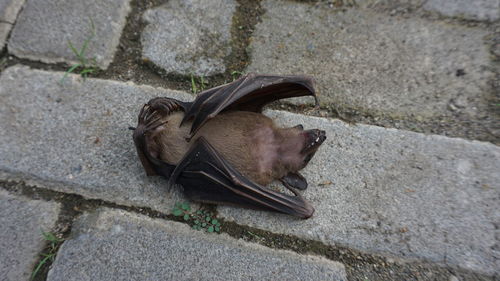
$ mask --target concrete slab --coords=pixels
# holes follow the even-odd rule
[[[392,255],[397,257],[422,259],[461,267],[488,274],[498,273],[500,269],[499,257],[500,187],[500,148],[492,144],[410,132],[365,125],[349,125],[340,121],[330,120],[271,110],[268,114],[285,126],[292,126],[301,123],[306,128],[320,128],[326,131],[327,139],[303,173],[310,185],[303,195],[317,210],[312,218],[304,221],[283,215],[226,207],[218,208],[220,216],[238,223],[272,231],[320,241],[330,245],[343,245],[369,252]]]
[[[233,0],[216,0],[212,1],[194,0],[172,0],[163,5],[145,12],[143,19],[148,23],[142,34],[143,58],[169,73],[188,75],[207,76],[225,72],[224,58],[231,53],[231,43],[230,45],[232,17],[237,3]]]
[[[0,0],[0,21],[5,22],[12,24],[16,21],[16,18],[18,13],[22,7],[25,1],[26,0]]]
[[[2,48],[2,50],[6,42],[6,40],[10,31],[12,27],[12,25],[8,23],[6,23],[0,22],[0,48]]]
[[[424,2],[423,9],[431,11],[435,11],[447,16],[460,17],[467,19],[478,20],[494,21],[500,18],[500,0],[477,0],[473,1],[461,0],[429,0]]]
[[[85,54],[86,59],[95,58],[98,67],[106,69],[113,59],[114,54],[118,45],[122,30],[125,24],[127,15],[130,10],[129,0],[100,1],[96,0],[85,1],[71,0],[64,1],[50,0],[28,0],[17,21],[8,44],[9,53],[19,57],[50,63],[64,62],[73,65],[79,61],[67,42],[72,43],[77,50],[81,50],[85,42],[89,42]],[[95,36],[91,37],[94,30]]]
[[[34,268],[39,255],[45,246],[45,242],[42,235],[42,231],[48,232],[52,230],[57,220],[60,209],[59,203],[34,200],[9,194],[7,191],[0,189],[0,280],[30,280],[30,276]]]
[[[84,79],[76,75],[70,75],[60,84],[64,74],[30,69],[26,67],[14,66],[3,71],[0,80],[0,131],[4,132],[0,136],[0,178],[20,178],[34,184],[64,192],[80,194],[88,198],[96,198],[127,205],[144,206],[169,213],[174,203],[181,200],[179,193],[167,191],[165,180],[156,177],[150,178],[146,177],[138,159],[132,139],[132,133],[127,127],[137,125],[137,115],[142,105],[152,97],[167,96],[182,100],[191,99],[189,94],[126,83],[93,79]]]
[[[454,114],[450,108],[450,103],[461,112],[473,116],[487,112],[486,98],[491,89],[487,82],[495,76],[488,70],[490,64],[488,47],[481,43],[487,32],[479,28],[472,28],[415,18],[392,17],[366,9],[349,9],[344,12],[321,5],[283,1],[264,1],[262,5],[266,11],[256,28],[249,48],[252,60],[246,72],[308,74],[316,78],[318,91],[323,104],[377,116],[387,116],[397,119],[407,117],[422,121],[433,120],[438,116]]]
[[[62,245],[48,277],[49,281],[64,280],[347,280],[344,265],[320,257],[297,254],[289,251],[271,249],[232,238],[226,235],[212,235],[193,230],[186,225],[180,223],[155,219],[118,210],[102,209],[95,213],[87,214],[78,220],[69,239]]]
[[[5,42],[12,27],[16,20],[16,18],[25,1],[23,0],[0,0],[0,49],[3,49]]]

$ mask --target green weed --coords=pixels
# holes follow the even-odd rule
[[[71,41],[68,41],[68,45],[71,50],[75,55],[77,57],[78,63],[72,66],[66,71],[64,76],[61,80],[61,84],[68,74],[75,72],[80,75],[84,78],[87,78],[88,74],[93,74],[98,70],[97,65],[95,58],[87,58],[86,52],[89,44],[91,40],[95,37],[95,27],[92,19],[88,19],[90,20],[90,34],[84,41],[82,46],[79,50],[75,47]]]
[[[31,278],[31,280],[33,280],[40,270],[44,264],[45,264],[50,261],[51,262],[54,260],[59,244],[64,241],[64,239],[58,238],[53,234],[49,232],[43,232],[42,230],[42,234],[45,240],[49,242],[48,249],[47,247],[46,253],[41,254],[44,257],[37,265],[32,273]]]
[[[221,223],[215,218],[214,214],[206,210],[197,210],[196,212],[192,212],[189,203],[186,202],[182,203],[177,203],[172,210],[172,214],[177,217],[182,217],[184,221],[188,222],[194,230],[205,230],[206,232],[213,233],[213,232],[220,233]]]
[[[234,81],[242,75],[243,73],[239,71],[232,71],[231,74],[233,81]]]
[[[193,74],[191,74],[191,90],[193,94],[196,94],[205,90],[207,85],[208,85],[208,81],[205,80],[203,76],[199,77],[197,80]]]

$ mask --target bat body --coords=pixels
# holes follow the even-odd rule
[[[316,129],[304,131],[301,125],[289,128],[278,128],[271,119],[261,114],[262,107],[272,101],[287,97],[310,95],[314,96],[311,78],[297,76],[259,76],[250,74],[232,83],[208,90],[200,94],[193,103],[186,103],[168,98],[154,98],[146,104],[139,115],[139,123],[134,132],[134,139],[140,159],[148,175],[161,175],[169,178],[169,184],[179,183],[183,186],[185,194],[192,200],[205,202],[231,204],[252,208],[280,212],[305,218],[310,217],[315,209],[294,189],[306,189],[307,181],[297,172],[305,167],[326,137],[324,132]],[[292,196],[274,191],[264,186],[275,180],[279,180],[296,195]]]

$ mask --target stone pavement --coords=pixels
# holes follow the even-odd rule
[[[292,1],[176,1],[140,3],[124,0],[82,2],[46,0],[0,1],[0,43],[7,45],[0,61],[0,217],[0,280],[27,280],[48,249],[41,232],[52,232],[66,241],[58,245],[56,259],[45,264],[35,280],[200,280],[282,280],[491,280],[500,276],[500,155],[498,91],[500,71],[500,0],[463,1],[323,1],[304,3]],[[323,111],[328,116],[349,112],[382,120],[401,120],[417,127],[428,122],[449,123],[468,140],[358,123],[352,124],[300,109],[308,108],[303,99],[279,106],[296,112],[270,110],[265,112],[283,126],[301,125],[326,130],[328,138],[303,173],[310,183],[303,196],[315,206],[316,213],[310,220],[299,220],[283,215],[229,207],[213,207],[222,223],[221,234],[197,232],[171,214],[174,204],[185,200],[179,188],[167,191],[165,179],[146,177],[138,160],[128,127],[136,124],[137,113],[143,103],[155,96],[167,96],[187,101],[195,98],[188,90],[193,83],[203,88],[203,80],[216,85],[232,79],[235,74],[251,71],[265,73],[306,73],[316,78]],[[70,41],[78,48],[89,42],[83,56],[94,59],[101,71],[89,78],[63,73],[78,60],[66,42]],[[127,45],[139,46],[143,53],[131,59],[135,73],[128,73],[132,81],[123,81],[123,72],[130,68],[116,59]],[[180,87],[169,89],[145,84],[141,77],[158,75]],[[130,26],[141,26],[139,41],[126,41]],[[246,53],[239,69],[229,65],[239,53]],[[457,135],[445,125],[439,129],[445,135]],[[244,32],[249,40],[243,50],[239,50]],[[14,190],[6,182],[17,182],[22,188]],[[255,26],[239,25],[243,21],[258,22]],[[477,125],[490,135],[476,134]],[[63,219],[70,222],[69,228],[61,227]]]
[[[225,71],[224,58],[230,54],[231,48],[229,43],[231,23],[236,4],[233,0],[204,1],[200,0],[177,0],[148,11],[143,15],[147,25],[143,32],[142,42],[144,59],[150,61],[155,65],[170,73],[204,76],[216,74]]]

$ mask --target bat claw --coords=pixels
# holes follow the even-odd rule
[[[148,104],[153,110],[157,110],[162,111],[167,114],[169,114],[174,111],[175,111],[180,108],[180,105],[175,101],[171,99],[167,98],[158,97],[153,99],[148,102]]]

